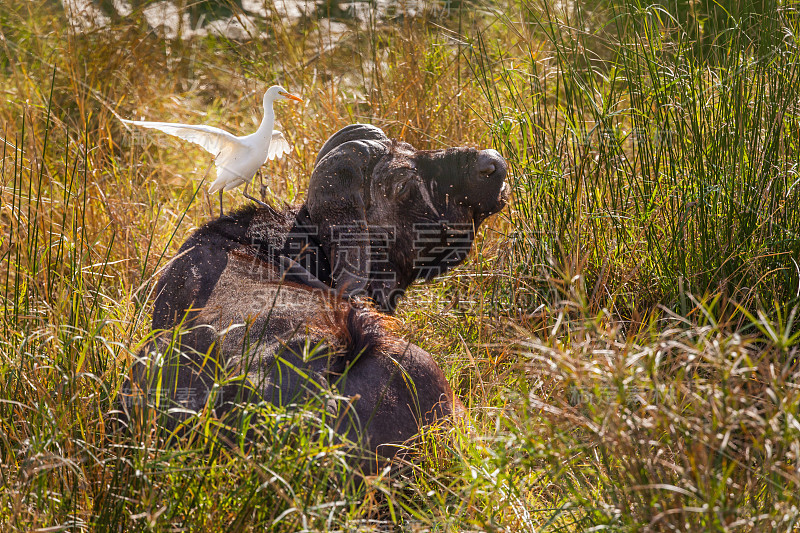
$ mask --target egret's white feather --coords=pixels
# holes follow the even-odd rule
[[[290,154],[291,148],[283,133],[277,130],[273,130],[272,138],[268,150],[267,160],[274,160],[276,157],[281,158],[283,154]]]
[[[272,129],[274,122],[273,101],[281,99],[290,99],[302,102],[300,98],[287,92],[279,86],[273,86],[265,92],[263,100],[265,114],[257,131],[250,135],[238,137],[222,129],[205,125],[193,125],[174,123],[123,120],[124,123],[158,130],[199,145],[214,156],[217,177],[209,187],[210,192],[226,191],[250,182],[260,167],[267,162],[290,152],[289,144],[281,132]]]
[[[233,149],[239,145],[237,137],[224,130],[212,126],[202,125],[193,125],[174,123],[129,120],[121,119],[124,123],[157,130],[180,138],[198,145],[216,157],[219,157],[224,151]]]

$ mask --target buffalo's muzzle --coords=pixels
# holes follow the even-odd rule
[[[505,180],[507,173],[507,164],[503,157],[495,150],[489,149],[478,152],[478,163],[479,181],[473,189],[471,195],[472,203],[475,209],[475,221],[479,222],[502,209],[507,204],[510,194],[510,189]]]

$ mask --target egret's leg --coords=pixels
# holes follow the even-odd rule
[[[256,198],[251,196],[247,193],[247,189],[249,185],[249,181],[243,191],[243,195],[247,198],[263,207],[269,208],[269,206],[260,200],[256,199]]]
[[[212,161],[208,166],[207,164],[206,170],[201,181],[201,185],[206,182],[206,180],[208,176],[210,170],[213,165],[213,159]],[[205,196],[205,197],[208,202],[209,207],[209,211],[213,214],[213,208],[211,204],[211,201],[209,196]]]
[[[220,217],[223,217],[223,190],[220,190],[219,193],[220,213]]]

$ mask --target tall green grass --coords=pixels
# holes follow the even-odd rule
[[[791,4],[732,2],[723,16],[719,6],[713,33],[698,41],[697,18],[680,19],[682,2],[647,3],[632,1],[577,3],[561,12],[547,2],[517,4],[510,14],[496,16],[511,38],[503,42],[494,39],[491,29],[477,34],[471,56],[474,73],[491,105],[493,134],[513,167],[517,192],[509,269],[516,279],[543,279],[557,271],[581,272],[591,303],[630,317],[632,311],[663,305],[686,313],[686,294],[722,294],[751,309],[771,309],[776,301],[789,308],[800,303],[800,192],[798,185],[798,115],[800,64],[796,39],[797,21]],[[507,301],[535,307],[548,295],[508,286]]]

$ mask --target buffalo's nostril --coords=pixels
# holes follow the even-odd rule
[[[504,159],[502,157],[496,150],[489,149],[479,151],[478,160],[478,170],[481,177],[487,178],[498,179],[502,181],[505,177],[505,172],[506,168]]]

